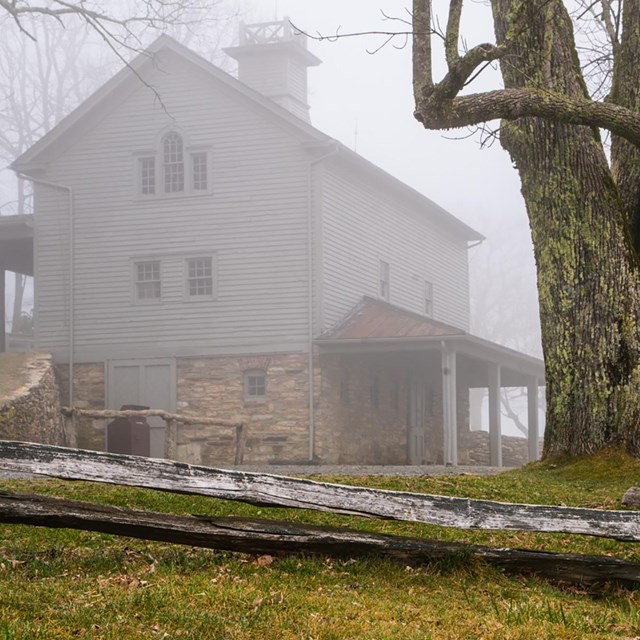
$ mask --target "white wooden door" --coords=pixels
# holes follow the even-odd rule
[[[113,360],[109,362],[108,373],[107,404],[109,409],[119,409],[122,405],[129,404],[141,405],[172,412],[175,411],[176,386],[175,377],[175,361],[171,359],[156,359],[152,360]],[[160,418],[153,417],[148,419],[151,428],[150,433],[150,456],[156,458],[164,458],[166,454],[165,443],[165,422]]]

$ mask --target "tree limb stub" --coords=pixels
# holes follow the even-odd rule
[[[140,487],[240,501],[256,505],[311,509],[336,513],[431,524],[464,529],[502,529],[586,534],[626,541],[640,541],[640,514],[632,511],[615,511],[539,505],[514,504],[347,486],[266,474],[216,469],[177,462],[11,441],[0,441],[0,468],[26,473],[40,474],[71,480],[83,480]]]
[[[359,556],[387,557],[407,563],[425,563],[436,559],[467,556],[479,558],[491,565],[499,567],[511,573],[533,573],[546,578],[581,584],[612,582],[633,585],[640,583],[640,565],[613,558],[487,547],[390,535],[375,534],[340,528],[307,526],[293,523],[243,518],[212,518],[204,516],[180,516],[100,505],[37,495],[23,495],[1,492],[0,497],[0,523],[83,530],[200,547],[256,554],[321,554],[341,558]]]
[[[567,124],[580,125],[606,129],[640,147],[640,115],[628,109],[614,104],[575,99],[544,90],[523,88],[498,90],[458,97],[450,100],[440,100],[436,89],[419,100],[415,116],[428,129],[443,129],[458,128],[498,119],[513,120],[525,117],[538,117]]]

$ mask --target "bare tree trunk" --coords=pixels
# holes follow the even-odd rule
[[[639,266],[627,223],[627,214],[608,166],[597,129],[530,117],[502,122],[501,141],[519,170],[532,233],[537,266],[543,345],[545,355],[548,408],[544,455],[587,454],[610,444],[622,444],[633,453],[640,454],[639,424],[640,412]],[[560,0],[492,0],[498,45],[509,41],[509,54],[500,61],[506,89],[534,88],[562,94],[574,99],[588,99],[575,48],[572,23],[564,5]]]

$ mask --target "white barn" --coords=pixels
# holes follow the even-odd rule
[[[468,388],[488,387],[491,400],[491,463],[501,465],[499,386],[526,386],[530,395],[530,457],[537,453],[537,388],[544,376],[543,362],[469,335],[468,247],[483,237],[433,202],[311,126],[307,101],[307,68],[320,62],[285,22],[241,26],[240,43],[227,51],[238,61],[238,80],[164,35],[12,164],[15,171],[34,182],[35,214],[21,240],[33,243],[37,349],[52,352],[65,388],[65,401],[78,407],[117,408],[128,403],[248,422],[246,462],[315,461],[350,463],[465,462],[464,432],[468,431]],[[191,426],[180,433],[176,457],[187,462],[222,464],[229,458],[228,441],[212,429]],[[12,269],[18,258],[10,252],[23,220],[0,224],[0,269]],[[108,447],[104,431],[87,422],[79,425],[78,446],[90,448]],[[152,425],[151,456],[165,456],[163,423]]]

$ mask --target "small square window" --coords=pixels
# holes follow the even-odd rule
[[[390,267],[389,263],[381,260],[379,266],[379,297],[384,300],[389,301],[390,299]]]
[[[187,291],[190,298],[213,297],[213,266],[211,257],[203,257],[201,258],[191,258],[187,259]]]
[[[191,153],[192,165],[192,171],[193,191],[206,191],[208,187],[207,164],[207,153],[204,152]]]
[[[139,158],[140,191],[142,195],[154,195],[156,190],[155,185],[155,158],[151,157]]]
[[[145,261],[134,263],[135,292],[136,300],[142,302],[142,301],[159,300],[161,297],[161,284],[160,261]]]
[[[266,374],[262,371],[249,371],[244,374],[244,394],[245,400],[264,400],[266,397]]]
[[[426,316],[431,317],[433,316],[433,283],[429,281],[425,280],[424,283],[424,312]]]

